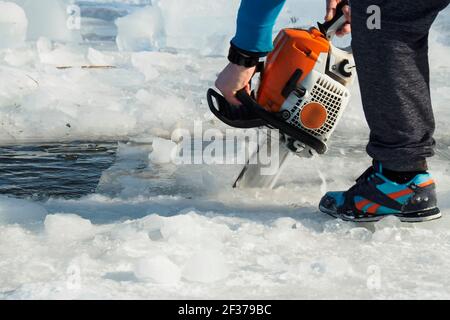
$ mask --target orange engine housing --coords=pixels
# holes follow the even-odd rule
[[[282,94],[284,88],[296,70],[300,69],[303,73],[298,82],[303,81],[308,74],[313,70],[318,58],[321,53],[328,53],[330,50],[330,43],[319,30],[313,27],[309,30],[299,29],[285,29],[280,32],[274,42],[274,49],[268,56],[258,92],[258,103],[271,112],[279,112],[286,98]]]

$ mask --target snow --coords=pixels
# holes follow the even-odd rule
[[[79,42],[79,31],[43,26],[25,40],[23,31],[10,38],[12,42],[0,50],[0,143],[7,144],[28,141],[99,140],[104,139],[120,141],[115,164],[103,173],[96,193],[77,200],[52,199],[42,202],[0,197],[0,299],[67,299],[236,298],[336,298],[363,299],[450,298],[450,279],[446,276],[450,258],[450,165],[450,138],[447,128],[450,117],[450,45],[445,27],[450,19],[449,8],[438,18],[430,36],[431,87],[437,124],[437,155],[429,162],[438,185],[438,196],[444,216],[440,221],[413,225],[390,218],[374,224],[354,224],[332,219],[318,212],[317,204],[324,191],[348,188],[371,161],[364,152],[368,131],[356,85],[353,100],[335,134],[328,154],[311,160],[291,158],[275,190],[233,190],[230,185],[242,166],[236,165],[175,165],[171,162],[172,134],[175,129],[194,131],[194,122],[201,123],[204,129],[217,128],[223,131],[228,127],[213,119],[206,105],[205,92],[227,60],[224,55],[229,38],[233,31],[237,1],[188,1],[160,0],[150,7],[150,1],[120,1],[132,14],[162,18],[160,25],[152,21],[129,21],[118,28],[125,46],[120,51],[114,43]],[[278,25],[291,25],[297,19],[300,24],[310,24],[323,16],[324,2],[299,9],[307,1],[290,1]],[[30,26],[42,23],[42,11],[29,10],[37,1],[22,1]],[[49,2],[42,5],[51,16],[61,14],[64,2],[54,5]],[[0,17],[16,17],[17,7],[0,11]],[[0,36],[11,34],[11,25],[1,23]],[[116,68],[81,69],[83,65],[112,66]],[[51,18],[45,23],[62,25],[62,18]],[[147,30],[135,31],[141,26],[149,26]],[[203,141],[193,140],[197,149]],[[147,41],[139,48],[141,36]],[[109,1],[93,1],[95,5]]]
[[[188,261],[183,271],[184,278],[189,281],[205,283],[211,283],[226,279],[229,273],[225,258],[220,252],[209,249],[210,250],[203,250],[194,254]]]

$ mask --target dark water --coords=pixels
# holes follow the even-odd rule
[[[0,194],[32,199],[41,200],[51,197],[61,197],[69,199],[77,198],[94,192],[103,171],[109,168],[114,163],[117,146],[117,142],[90,143],[86,142],[74,142],[72,143],[63,143],[39,145],[31,145],[9,146],[0,147]]]

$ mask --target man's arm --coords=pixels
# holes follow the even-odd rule
[[[277,18],[286,0],[242,0],[237,19],[237,29],[236,34],[231,43],[238,48],[245,51],[263,56],[272,50],[272,32]]]
[[[231,45],[245,56],[262,57],[272,50],[272,31],[276,20],[286,0],[242,0],[238,15],[236,36],[231,40]],[[220,74],[216,82],[216,86],[230,103],[236,105],[242,104],[235,98],[236,92],[244,88],[250,92],[249,82],[255,71],[255,67],[245,67],[230,62],[225,69]]]

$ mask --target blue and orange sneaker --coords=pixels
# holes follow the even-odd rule
[[[356,184],[346,192],[329,192],[322,199],[319,206],[319,210],[334,217],[347,221],[360,222],[373,222],[378,221],[389,215],[394,215],[404,222],[423,222],[441,218],[441,213],[437,206],[436,187],[431,175],[427,173],[419,174],[407,183],[401,184],[391,181],[382,174],[382,169],[381,164],[376,163],[364,173],[361,177],[357,179]]]

